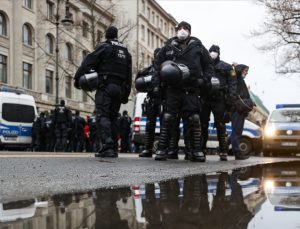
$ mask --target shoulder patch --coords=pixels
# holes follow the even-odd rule
[[[236,77],[236,72],[234,68],[233,66],[229,72],[229,75],[232,77]]]

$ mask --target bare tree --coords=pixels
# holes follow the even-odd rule
[[[258,36],[267,37],[268,42],[258,48],[267,51],[275,51],[275,58],[276,72],[281,74],[294,73],[300,73],[300,0],[257,0],[258,3],[263,4],[266,8],[267,12],[267,16],[262,26],[259,30],[253,31],[252,34],[257,37]]]

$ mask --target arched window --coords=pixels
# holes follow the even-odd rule
[[[3,13],[0,12],[0,35],[8,36],[7,35],[7,22],[5,16],[4,17]]]
[[[52,54],[53,54],[54,40],[52,36],[50,35],[52,34],[47,34],[45,38],[45,49],[47,53]]]
[[[72,51],[73,47],[72,49],[72,44],[68,43],[66,43],[65,50],[65,55],[64,55],[66,60],[72,61],[73,57],[72,59]]]
[[[24,24],[23,27],[22,31],[22,35],[23,43],[27,45],[31,45],[30,46],[32,45],[32,31],[29,25],[28,24]]]

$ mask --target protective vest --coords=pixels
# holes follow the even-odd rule
[[[109,55],[103,59],[99,67],[98,72],[101,75],[115,76],[123,80],[127,79],[128,71],[128,67],[129,55],[127,47],[122,43],[117,41],[107,41],[110,45],[109,51],[110,51]]]

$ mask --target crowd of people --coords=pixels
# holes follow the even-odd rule
[[[87,116],[86,119],[80,116],[80,112],[77,110],[73,112],[65,106],[65,101],[61,100],[59,105],[53,110],[49,112],[45,111],[41,112],[34,122],[32,132],[32,150],[35,151],[58,152],[97,152],[101,147],[101,143],[99,140],[99,131],[98,129],[95,115]],[[119,150],[123,152],[130,152],[130,137],[131,131],[130,127],[131,123],[131,119],[125,109],[122,116],[119,112],[118,119],[118,134]]]

